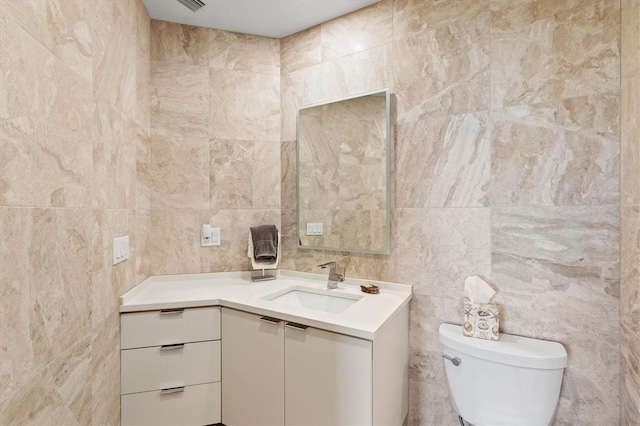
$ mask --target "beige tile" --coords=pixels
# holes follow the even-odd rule
[[[280,208],[280,183],[281,179],[280,156],[280,142],[265,142],[218,140],[212,140],[210,146],[210,194],[211,206],[217,209],[275,209]]]
[[[621,22],[620,28],[621,32],[620,39],[621,65],[621,78],[629,78],[636,75],[640,72],[640,39],[637,34],[640,30],[640,21],[637,19],[640,14],[640,5],[637,1],[631,0],[621,0],[620,4],[621,14]]]
[[[168,63],[152,62],[151,67],[151,133],[156,135],[202,137],[209,137],[209,69],[206,67]]]
[[[620,17],[619,2],[603,0],[571,1],[538,0],[534,2],[520,3],[491,12],[491,98],[493,107],[509,106],[544,102],[600,93],[617,91],[620,83],[619,73],[620,60],[619,49]]]
[[[137,52],[136,59],[136,107],[135,118],[137,123],[146,132],[150,132],[150,94],[149,90],[150,78],[150,19],[142,0],[137,0],[137,19],[136,30]]]
[[[470,275],[490,276],[491,266],[490,210],[482,208],[434,208],[432,209],[396,209],[392,216],[392,242],[391,255],[392,263],[390,276],[392,281],[414,285],[413,292],[417,294],[441,297],[462,297],[464,279]]]
[[[26,206],[63,206],[86,207],[91,206],[91,182],[92,158],[90,136],[92,108],[90,85],[59,61],[25,32],[9,22],[0,22],[0,37],[3,41],[0,47],[0,74],[5,85],[0,110],[0,204]]]
[[[7,20],[24,29],[32,37],[51,52],[77,74],[90,84],[92,80],[92,57],[95,48],[94,44],[92,15],[89,1],[81,0],[71,0],[62,2],[53,0],[41,0],[37,1],[0,1],[0,14],[4,15]]]
[[[319,263],[324,263],[328,261],[336,261],[338,265],[339,271],[348,277],[374,280],[385,281],[392,281],[389,271],[389,262],[390,256],[381,254],[366,254],[358,253],[336,252],[327,251],[324,255],[327,260]],[[313,272],[322,273],[322,271],[318,271],[316,266]]]
[[[393,55],[392,43],[389,43],[360,52],[320,64],[321,95],[323,100],[332,100],[390,87],[393,83],[392,71]],[[308,84],[315,84],[311,80]]]
[[[137,0],[112,0],[112,1],[118,9],[123,17],[125,21],[129,26],[133,31],[137,21]]]
[[[338,173],[338,165],[305,163],[300,162],[299,173],[300,177],[298,183],[300,187],[298,199],[298,205],[301,211],[314,210],[324,210],[332,208],[337,208],[340,200],[340,187],[334,183],[339,182]]]
[[[5,399],[47,362],[46,354],[39,354],[32,350],[32,338],[29,325],[31,317],[31,287],[29,283],[29,264],[28,259],[29,241],[33,232],[31,226],[31,209],[0,207],[0,256],[3,260],[3,265],[0,269],[0,342],[0,381],[2,385],[0,389],[0,401]]]
[[[210,249],[209,256],[211,260],[210,267],[212,272],[229,271],[241,271],[252,270],[251,262],[247,255],[250,227],[268,224],[274,224],[280,231],[281,227],[280,218],[280,209],[246,209],[228,210],[222,209],[209,212],[208,223],[221,228],[221,245]]]
[[[265,74],[260,74],[244,71],[212,68],[210,76],[210,115],[211,137],[218,139],[243,140],[280,141],[280,76]]]
[[[88,233],[94,218],[91,210],[47,209],[33,209],[32,214],[32,232],[28,239],[29,283],[30,300],[29,325],[31,344],[28,349],[34,352],[42,360],[52,359],[76,342],[90,330],[91,308],[91,263],[89,258],[91,251],[91,238]]]
[[[280,75],[280,43],[278,39],[218,30],[209,30],[207,42],[209,50],[209,67],[217,69],[227,69],[274,75]]]
[[[323,65],[317,65],[295,71],[282,76],[281,81],[281,140],[296,140],[297,136],[296,131],[296,124],[298,109],[302,107],[317,103],[323,100],[321,80],[321,75],[323,71]]]
[[[469,2],[453,1],[454,7],[448,8],[451,2],[436,4],[431,1],[420,2],[404,1],[396,4],[396,40],[394,44],[393,65],[394,88],[397,99],[397,116],[399,122],[409,122],[433,117],[487,110],[490,102],[489,79],[489,33],[490,25],[488,1],[473,2],[473,6],[469,8]],[[414,18],[407,18],[405,24],[399,24],[398,14],[402,16],[409,14]],[[433,8],[435,18],[429,18]],[[434,20],[432,25],[425,24]]]
[[[303,31],[302,31],[284,38],[280,39],[280,48],[281,72],[283,76],[288,73],[315,65],[321,63],[321,26],[319,25]]]
[[[97,207],[120,208],[127,208],[135,206],[137,191],[137,127],[131,119],[123,115],[119,109],[104,101],[99,101],[96,106],[93,121],[93,169],[94,184],[93,205]]]
[[[91,357],[91,406],[92,414],[91,423],[98,425],[108,425],[114,415],[119,412],[120,402],[120,360],[119,313],[115,311],[95,327],[90,347]]]
[[[619,199],[619,166],[620,146],[618,132],[618,100],[615,94],[604,94],[530,106],[520,106],[493,111],[491,183],[491,201],[494,206],[559,205],[595,205],[616,204]]]
[[[89,282],[91,291],[91,326],[95,326],[103,321],[112,312],[118,308],[117,295],[117,290],[112,281],[112,249],[111,232],[108,218],[106,210],[97,209],[92,212],[92,216],[89,227],[90,242],[89,246],[90,254],[90,270],[91,278]]]
[[[478,0],[474,1],[462,0],[449,0],[445,2],[437,0],[396,0],[393,5],[394,35],[395,40],[424,35],[434,29],[444,30],[449,27],[453,30],[452,34],[465,27],[478,31],[477,21],[487,19],[485,13],[496,0]]]
[[[507,333],[556,341],[565,345],[569,354],[569,366],[566,370],[556,422],[560,424],[616,424],[619,416],[618,335],[619,326],[618,215],[609,207],[552,207],[548,208],[524,208],[494,209],[492,213],[492,268],[491,281],[498,292],[494,299],[502,308],[501,328]]]
[[[152,188],[152,195],[151,204],[154,209],[209,209],[209,142],[208,138],[184,137],[152,136],[151,141],[151,155],[150,172]]]
[[[143,131],[140,127],[136,126],[136,134],[135,141],[136,157],[135,198],[135,207],[138,209],[151,209],[151,189],[152,183],[150,171],[151,171],[151,138],[148,132]]]
[[[430,119],[398,125],[396,130],[395,159],[397,170],[401,172],[396,175],[395,207],[399,208],[436,207],[481,207],[487,205],[490,180],[491,135],[488,113],[477,113]]]
[[[621,153],[621,201],[622,205],[635,204],[640,204],[640,152],[637,142],[640,138],[640,122],[638,118],[640,111],[637,100],[640,89],[640,39],[637,35],[640,31],[640,5],[637,1],[623,0],[621,4],[621,15],[622,19],[621,32],[621,82],[620,95]]]
[[[620,251],[620,300],[621,322],[632,330],[640,330],[640,324],[640,211],[640,207],[636,206],[622,206],[620,213],[620,236],[621,240]]]
[[[572,309],[581,309],[586,315],[595,303],[609,312],[618,310],[619,284],[618,266],[619,222],[617,208],[611,207],[553,207],[492,209],[491,228],[493,251],[492,279],[503,299],[533,309],[532,303],[540,301],[539,308],[546,310],[557,303],[564,303],[569,296],[572,301]]]
[[[156,20],[151,20],[150,26],[151,44],[151,60],[155,62],[160,61],[165,61],[182,64],[208,66],[210,57],[209,46],[210,34],[212,30],[205,28],[179,24]]]
[[[90,339],[85,337],[69,347],[54,361],[34,375],[33,379],[0,404],[0,423],[9,425],[18,424],[43,425],[83,425],[91,423],[91,374]]]
[[[94,10],[93,35],[94,39],[93,60],[93,90],[97,97],[116,106],[126,115],[130,118],[135,118],[137,106],[136,101],[137,92],[136,81],[137,46],[136,39],[136,32],[127,16],[123,15],[117,2],[98,1],[91,3]],[[131,15],[135,17],[135,13]]]
[[[621,328],[621,343],[620,347],[621,357],[621,424],[628,425],[635,425],[640,417],[640,373],[638,369],[638,360],[640,360],[640,336],[624,325]]]
[[[150,245],[152,232],[151,219],[151,211],[147,210],[138,210],[134,212],[133,225],[131,229],[130,243],[131,251],[131,255],[130,259],[134,262],[135,276],[134,280],[127,282],[124,288],[121,288],[121,295],[151,275],[150,271],[151,261],[151,247]]]
[[[151,65],[150,101],[151,105],[151,134],[158,135],[192,137],[209,137],[209,68],[202,66],[184,65],[179,63],[161,62],[153,61]]]
[[[296,183],[296,178],[297,174],[296,167],[296,141],[286,141],[281,143],[280,153],[281,155],[281,209],[295,209],[297,204]]]
[[[282,242],[281,253],[281,258],[279,265],[281,269],[296,270],[296,262],[298,258],[301,258],[305,251],[298,253],[297,244],[297,224],[296,209],[282,209],[281,211],[281,227],[280,229]]]
[[[120,426],[121,424],[121,411],[119,408],[114,414],[107,424],[109,426]]]
[[[150,237],[151,264],[149,272],[153,275],[210,272],[211,257],[216,249],[208,247],[204,248],[200,246],[201,226],[209,221],[208,210],[173,209],[175,210],[151,210],[151,228],[156,236],[161,234],[162,238]],[[222,230],[222,238],[232,237]],[[214,227],[218,223],[211,223]]]
[[[620,166],[621,168],[621,192],[620,199],[622,204],[640,204],[640,148],[637,142],[640,138],[640,121],[638,118],[640,114],[640,109],[637,104],[637,94],[640,93],[640,70],[636,75],[630,78],[623,78],[621,83],[620,98],[621,156]]]
[[[327,61],[359,52],[388,43],[393,38],[393,0],[383,0],[382,1],[362,9],[321,24],[321,53],[322,61]]]

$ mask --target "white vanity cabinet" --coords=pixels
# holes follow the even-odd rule
[[[226,426],[259,425],[401,425],[407,413],[408,309],[403,309],[382,328],[380,335],[373,341],[349,336],[223,307],[222,316],[223,362],[222,366],[223,422]]]
[[[313,328],[294,325],[285,328],[285,417],[287,425],[372,425],[372,341],[365,340]]]
[[[221,383],[220,307],[208,307],[127,313],[121,314],[121,425],[202,425],[219,423],[221,419]]]
[[[222,307],[223,368],[222,373],[223,390],[222,394],[223,416],[222,422],[227,426],[244,425],[284,425],[284,322],[279,320]]]

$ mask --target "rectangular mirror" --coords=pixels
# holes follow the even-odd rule
[[[383,254],[390,253],[390,128],[390,94],[388,88],[335,101],[303,107],[298,110],[297,125],[297,199],[298,247],[303,248]]]

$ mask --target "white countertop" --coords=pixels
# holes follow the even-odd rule
[[[341,313],[331,313],[284,304],[264,298],[293,286],[301,286],[316,289],[327,289],[327,275],[306,273],[283,270],[271,271],[277,275],[276,280],[253,283],[250,279],[250,272],[236,272],[153,276],[148,278],[121,297],[120,313],[155,310],[210,306],[222,306],[273,317],[335,332],[371,340],[383,324],[410,301],[412,287],[407,285],[349,278],[339,284],[339,288],[330,291],[361,295],[361,299]],[[364,281],[380,286],[380,293],[373,295],[361,292],[359,287]]]

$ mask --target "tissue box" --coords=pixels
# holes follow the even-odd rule
[[[499,311],[496,305],[491,303],[487,304],[478,304],[471,302],[468,297],[464,297],[463,332],[464,336],[490,340],[499,340]]]

